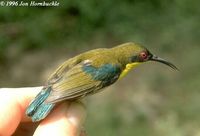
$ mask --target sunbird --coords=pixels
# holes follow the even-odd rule
[[[179,70],[175,65],[161,58],[154,55],[146,48],[138,44],[130,42],[119,45],[112,48],[102,48],[91,50],[81,54],[69,59],[62,64],[48,79],[46,84],[39,93],[33,100],[29,105],[26,111],[26,115],[32,118],[33,122],[39,121],[45,118],[57,103],[67,100],[68,101],[72,101],[80,99],[86,96],[100,92],[100,90],[106,87],[111,85],[123,77],[133,68],[145,62],[152,61],[163,63],[176,70]]]

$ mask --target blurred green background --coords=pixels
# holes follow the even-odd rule
[[[12,87],[35,86],[43,85],[49,74],[60,64],[67,59],[75,55],[88,50],[101,47],[111,47],[121,43],[132,41],[143,44],[152,52],[172,62],[178,66],[180,70],[178,73],[165,66],[157,63],[148,63],[140,66],[134,70],[125,78],[114,85],[108,88],[103,92],[87,98],[87,107],[88,117],[85,125],[88,135],[93,136],[171,136],[200,136],[200,61],[198,60],[200,53],[200,1],[196,0],[122,0],[103,0],[99,1],[93,0],[70,0],[61,2],[59,7],[0,7],[0,73],[1,71],[0,87]]]

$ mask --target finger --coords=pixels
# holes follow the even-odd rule
[[[34,134],[34,136],[41,136],[51,134],[51,135],[68,136],[76,136],[79,134],[80,128],[84,120],[86,115],[84,106],[80,103],[74,102],[70,103],[63,103],[57,107],[51,112],[47,118],[43,120],[36,130]]]
[[[1,109],[0,120],[1,123],[0,128],[0,135],[10,135],[14,132],[22,118],[23,120],[25,119],[25,115],[24,115],[26,107],[27,107],[30,101],[41,89],[41,87],[34,87],[32,88],[6,88],[0,89],[0,105]]]

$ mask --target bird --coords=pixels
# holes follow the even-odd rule
[[[57,104],[63,101],[73,101],[81,99],[86,96],[100,92],[103,89],[111,85],[117,81],[122,78],[132,69],[139,65],[149,61],[154,61],[162,63],[170,67],[175,70],[179,70],[176,66],[170,62],[163,59],[151,53],[148,49],[141,45],[133,42],[129,42],[110,48],[101,48],[88,51],[76,56],[69,59],[62,64],[51,74],[46,83],[39,93],[37,95],[30,103],[26,110],[26,115],[30,117],[34,123],[45,118],[55,106]]]

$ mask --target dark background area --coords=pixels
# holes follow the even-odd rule
[[[152,52],[172,62],[181,70],[178,72],[158,63],[147,63],[138,67],[127,76],[116,84],[108,88],[103,92],[87,98],[87,110],[88,114],[86,124],[86,130],[89,136],[130,136],[134,135],[139,136],[200,136],[200,115],[200,64],[199,60],[200,50],[200,1],[194,0],[125,0],[100,0],[102,1],[88,0],[81,1],[75,0],[71,0],[64,2],[60,2],[60,7],[0,7],[0,87],[14,87],[37,86],[43,85],[51,72],[60,64],[69,58],[75,55],[91,49],[102,47],[111,47],[126,42],[133,41],[141,44],[145,46]]]

